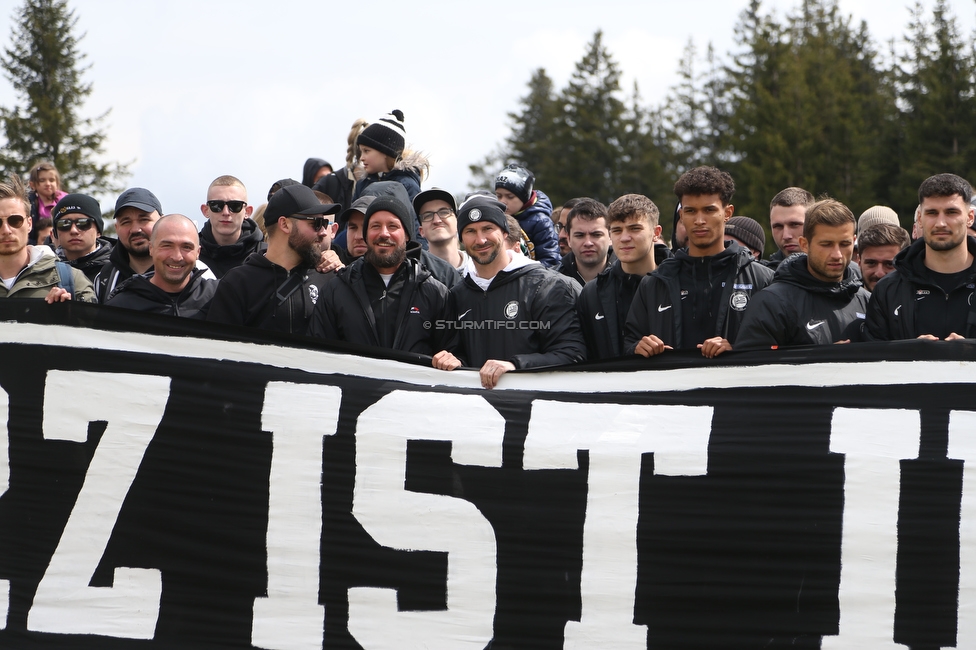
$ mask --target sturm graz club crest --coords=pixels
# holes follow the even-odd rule
[[[482,212],[477,208],[473,208],[469,213],[468,217],[470,221],[479,221],[482,216]]]
[[[516,301],[511,301],[507,303],[504,309],[504,315],[509,319],[514,319],[518,315],[519,307],[519,303]]]

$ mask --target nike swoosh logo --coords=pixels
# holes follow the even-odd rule
[[[898,316],[899,314],[900,309],[902,305],[898,305],[900,306],[896,307],[893,313],[894,316]]]
[[[596,319],[594,320],[601,320],[605,318],[605,316],[601,313],[597,313],[594,318]]]
[[[812,331],[818,328],[826,322],[824,321],[813,322],[812,320],[806,324],[806,328],[808,331]]]
[[[660,305],[659,304],[658,309],[659,312],[663,312],[669,309],[671,309],[672,305]]]
[[[460,320],[464,318],[471,310],[472,309],[468,309],[457,317],[457,320]]]

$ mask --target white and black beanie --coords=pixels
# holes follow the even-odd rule
[[[495,189],[502,188],[506,189],[517,197],[524,203],[528,203],[532,195],[535,178],[531,171],[525,168],[515,164],[510,164],[500,172],[495,180]]]
[[[357,145],[365,145],[393,158],[399,158],[405,147],[405,129],[403,124],[404,116],[401,110],[394,109],[391,113],[383,116],[378,120],[365,128],[357,139]]]

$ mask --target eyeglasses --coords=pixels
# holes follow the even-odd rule
[[[301,220],[310,221],[313,229],[317,231],[323,228],[331,227],[332,221],[326,217],[318,216],[293,215],[290,218]]]
[[[6,219],[0,218],[0,228],[2,228],[5,221],[10,228],[15,229],[20,228],[24,224],[25,220],[25,216],[21,215],[9,215]]]
[[[88,231],[95,223],[95,219],[88,217],[84,217],[74,220],[65,218],[57,219],[54,223],[56,229],[61,232],[69,232],[72,228],[72,226],[76,226],[79,231]]]
[[[232,213],[240,213],[248,203],[246,201],[236,200],[225,201],[223,200],[208,200],[207,203],[208,207],[211,212],[218,213],[222,212],[225,206],[226,205]]]
[[[435,216],[439,217],[443,221],[455,214],[450,208],[444,208],[437,211],[429,211],[420,214],[421,223],[427,223],[433,220]]]
[[[567,228],[563,224],[559,222],[555,222],[554,224],[554,228],[557,233],[559,233],[566,229]]]

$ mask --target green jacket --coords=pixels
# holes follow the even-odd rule
[[[49,248],[45,247],[31,247],[31,260],[25,268],[20,271],[12,288],[8,290],[4,284],[0,282],[0,298],[12,297],[19,298],[44,298],[52,288],[59,285],[59,276],[56,266],[57,258]],[[75,289],[72,299],[87,302],[96,302],[92,284],[80,270],[71,268]]]

